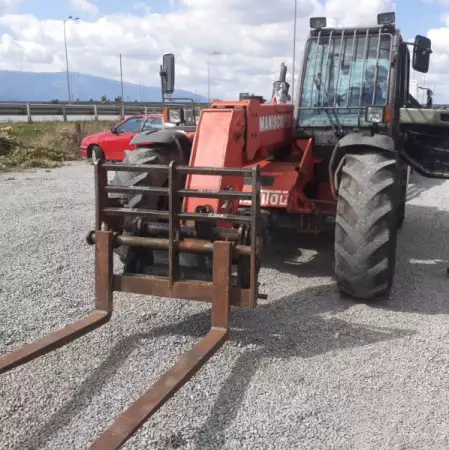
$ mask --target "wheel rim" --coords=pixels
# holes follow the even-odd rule
[[[94,163],[102,159],[101,154],[101,149],[97,148],[94,148],[92,151],[92,162]]]

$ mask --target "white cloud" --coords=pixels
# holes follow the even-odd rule
[[[442,15],[441,19],[443,27],[429,29],[427,33],[423,32],[418,34],[426,35],[432,42],[432,53],[430,57],[430,65],[428,74],[422,74],[412,71],[412,77],[414,77],[419,85],[429,87],[434,90],[434,102],[441,104],[449,104],[449,50],[447,43],[449,40],[449,12]],[[420,102],[425,102],[425,92],[421,91],[418,93]],[[449,4],[449,0],[446,0]]]
[[[139,7],[139,0],[136,0],[127,14],[116,14],[67,24],[68,47],[71,70],[119,79],[119,53],[123,55],[124,80],[156,86],[160,85],[158,73],[163,52],[173,52],[176,57],[176,84],[178,88],[192,90],[207,97],[207,54],[216,50],[221,54],[211,58],[211,97],[237,99],[239,92],[248,92],[269,97],[272,83],[278,76],[281,62],[285,62],[291,75],[294,1],[290,0],[279,0],[275,3],[256,0],[171,0],[172,9],[167,14],[158,14]],[[57,20],[39,20],[31,15],[7,14],[0,18],[0,26],[7,31],[0,39],[0,68],[42,71],[61,71],[65,70],[62,22]],[[394,0],[299,0],[298,4],[296,76],[299,72],[302,50],[309,31],[309,17],[314,16],[326,16],[330,25],[359,25],[376,24],[377,13],[395,10]],[[77,0],[78,7],[97,7],[85,0]]]
[[[71,3],[77,12],[84,13],[86,13],[90,15],[96,15],[98,12],[98,7],[88,0],[71,0]]]
[[[0,0],[0,15],[6,14],[7,13],[13,10],[15,6],[17,6],[20,2],[22,0]]]
[[[349,26],[358,25],[360,26],[376,24],[377,22],[377,14],[384,12],[391,12],[396,10],[396,2],[389,0],[359,0],[355,2],[352,0],[329,0],[325,2],[326,5],[325,10],[328,16],[335,18],[338,26]]]

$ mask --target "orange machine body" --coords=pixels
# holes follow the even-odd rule
[[[329,183],[319,183],[317,191],[312,200],[305,195],[304,189],[307,184],[314,181],[314,166],[321,161],[313,156],[313,138],[293,139],[294,113],[294,104],[263,104],[258,100],[250,99],[235,102],[215,101],[210,108],[202,111],[193,142],[190,162],[191,166],[248,168],[258,164],[262,173],[261,192],[261,207],[305,214],[327,211],[331,213],[335,210],[335,202],[331,193]],[[186,182],[186,189],[204,189],[223,190],[230,189],[251,191],[251,187],[239,178],[204,175],[188,175]],[[207,199],[185,198],[183,211],[194,212],[197,207],[207,205],[216,213],[236,214],[238,209],[250,205],[250,201],[235,201],[230,203],[216,199]]]

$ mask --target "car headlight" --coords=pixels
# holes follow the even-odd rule
[[[385,111],[384,107],[372,106],[368,106],[366,112],[366,121],[370,123],[380,123],[384,122]]]

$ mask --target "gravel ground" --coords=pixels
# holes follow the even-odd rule
[[[124,449],[166,450],[177,449],[449,449],[449,285],[445,274],[449,249],[449,184],[414,176],[404,227],[399,236],[395,288],[390,301],[374,306],[356,305],[338,297],[332,276],[332,243],[328,240],[303,239],[269,258],[260,278],[268,297],[255,312],[232,311],[232,340],[173,398],[128,441]],[[151,299],[140,296],[115,294],[115,313],[111,322],[68,346],[0,376],[0,447],[4,449],[83,449],[209,329],[209,306],[185,301]],[[77,163],[67,168],[0,175],[1,220],[0,311],[0,355],[90,313],[94,300],[93,249],[85,243],[85,236],[94,223],[92,166]]]

